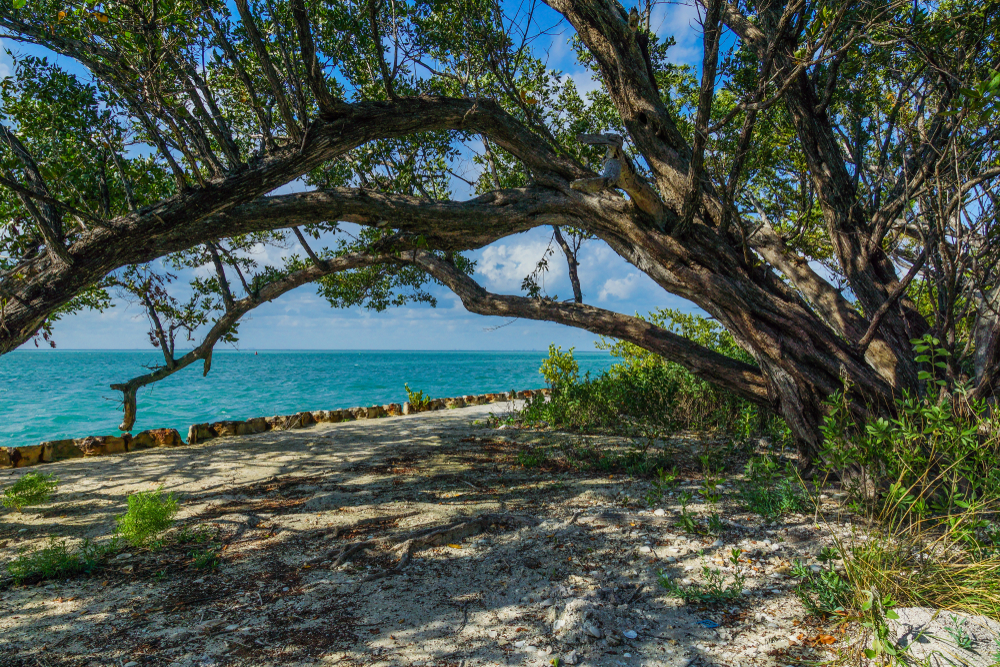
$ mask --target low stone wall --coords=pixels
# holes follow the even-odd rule
[[[122,453],[157,447],[169,447],[196,444],[220,437],[251,434],[274,430],[285,430],[301,428],[318,423],[329,423],[414,414],[418,412],[455,408],[529,398],[535,395],[549,395],[549,389],[538,389],[447,398],[430,399],[424,407],[418,408],[407,402],[375,406],[301,412],[290,415],[251,418],[245,421],[225,421],[192,425],[188,431],[188,442],[184,442],[179,432],[174,429],[156,429],[144,431],[134,436],[127,434],[119,436],[94,436],[45,442],[33,446],[15,447],[0,447],[0,468],[23,467],[67,459]]]

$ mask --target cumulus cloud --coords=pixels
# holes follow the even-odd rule
[[[630,298],[638,285],[639,274],[631,272],[621,278],[615,278],[606,280],[599,291],[598,300],[604,302],[611,300],[626,300]]]
[[[13,59],[8,52],[8,46],[0,39],[0,80],[8,76],[12,76],[14,73]]]
[[[702,33],[699,18],[699,9],[695,0],[687,0],[686,2],[658,4],[654,6],[651,22],[652,31],[661,38],[673,36],[677,44],[668,50],[668,59],[675,64],[688,64],[700,68],[703,54]]]
[[[506,292],[518,291],[524,278],[533,271],[549,245],[544,239],[524,243],[492,245],[483,250],[476,269],[477,275],[483,277],[489,290]],[[551,284],[553,275],[561,275],[564,271],[564,261],[560,253],[555,253],[549,259],[549,275],[545,276],[546,283]]]

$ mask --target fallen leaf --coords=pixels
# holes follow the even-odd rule
[[[837,640],[836,638],[830,635],[819,635],[817,639],[820,643],[828,645],[836,642]]]
[[[457,544],[448,544],[447,546],[454,549],[462,549],[462,546]]]

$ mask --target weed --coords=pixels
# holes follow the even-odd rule
[[[795,592],[809,613],[819,616],[826,617],[843,611],[847,608],[851,607],[854,599],[854,590],[850,581],[846,579],[831,566],[815,572],[797,560],[792,569],[792,576],[800,579],[800,583],[796,587]]]
[[[694,517],[688,510],[688,506],[693,497],[690,491],[684,491],[679,495],[678,499],[681,505],[681,514],[678,520],[677,526],[681,528],[688,533],[698,533],[697,523]]]
[[[965,650],[969,650],[973,648],[973,639],[966,627],[966,620],[951,614],[948,623],[944,628],[945,632],[951,637],[957,647]]]
[[[58,541],[53,536],[47,546],[31,550],[25,550],[5,565],[15,585],[28,584],[51,579],[62,579],[76,574],[90,572],[98,566],[101,559],[110,551],[115,549],[114,542],[103,545],[99,545],[87,540],[76,550],[70,550],[65,540]]]
[[[767,520],[773,520],[783,515],[805,511],[809,505],[809,501],[801,482],[789,464],[783,471],[770,456],[753,457],[746,465],[744,479],[740,485],[739,497],[744,507],[748,510],[758,514]]]
[[[424,395],[423,391],[417,391],[415,392],[410,389],[407,383],[404,383],[404,387],[408,397],[408,401],[413,409],[416,411],[423,411],[429,408],[432,399],[428,396]]]
[[[156,548],[160,545],[155,537],[171,526],[178,509],[178,503],[173,494],[163,495],[161,489],[147,492],[138,492],[128,496],[128,511],[117,519],[117,531],[127,541],[134,546]]]
[[[51,474],[45,474],[30,472],[25,474],[16,482],[5,489],[1,503],[6,507],[15,508],[19,513],[24,507],[42,504],[48,501],[56,489],[59,480]]]
[[[196,568],[203,569],[217,569],[221,563],[218,551],[214,549],[210,548],[203,550],[190,552],[189,556],[193,559],[192,563]]]
[[[534,448],[534,449],[522,451],[518,453],[518,462],[523,466],[528,468],[537,467],[541,467],[548,459],[548,455],[546,451],[540,448]]]
[[[708,528],[709,532],[716,535],[721,533],[725,529],[725,525],[718,512],[713,512],[708,519]]]
[[[994,643],[997,650],[992,654],[992,657],[994,664],[1000,664],[1000,637],[994,639]]]
[[[178,529],[173,538],[179,544],[200,544],[205,543],[212,539],[212,530],[206,526],[200,526],[193,529],[189,526],[185,525]]]
[[[741,594],[746,577],[742,572],[737,571],[730,586],[726,584],[726,575],[720,570],[703,566],[703,573],[706,583],[693,583],[687,586],[682,586],[661,571],[659,577],[659,584],[671,595],[681,599],[690,604],[697,603],[709,605],[718,604],[738,598]]]

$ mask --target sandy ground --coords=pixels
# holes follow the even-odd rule
[[[110,536],[131,492],[162,487],[182,500],[178,524],[159,551],[132,549],[111,556],[97,571],[62,581],[0,588],[0,665],[7,667],[63,665],[202,667],[232,665],[670,665],[779,665],[825,657],[847,641],[843,634],[829,647],[814,638],[834,630],[813,625],[792,593],[787,567],[796,557],[810,564],[838,525],[818,527],[813,516],[793,516],[769,527],[729,505],[724,487],[726,529],[720,536],[687,536],[676,525],[676,493],[699,485],[695,468],[683,462],[706,443],[682,439],[662,445],[676,453],[682,486],[651,508],[644,500],[650,482],[617,475],[575,472],[554,466],[526,469],[517,458],[544,439],[582,440],[585,436],[487,427],[486,417],[511,406],[491,405],[213,440],[206,444],[44,465],[62,481],[51,504],[0,515],[0,560],[6,562],[24,548],[43,545],[53,536],[71,543]],[[724,606],[694,607],[669,596],[657,580],[661,572],[680,581],[697,581],[706,565],[731,577],[735,567],[748,576],[740,595]],[[416,536],[411,559],[403,571],[384,576],[400,559],[399,541]],[[419,532],[487,515],[422,545]],[[221,564],[215,569],[195,567],[198,552],[217,548]],[[208,543],[179,544],[177,534],[184,530],[210,535]],[[336,562],[345,547],[374,540],[341,565]],[[592,444],[612,448],[628,444],[615,438],[592,438]],[[0,487],[15,480],[25,469],[0,471]],[[743,549],[738,566],[727,561],[733,547]]]

